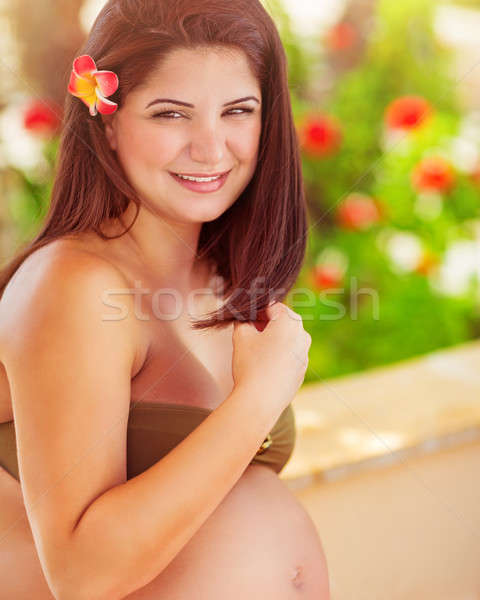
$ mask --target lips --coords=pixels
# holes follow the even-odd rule
[[[176,175],[180,175],[192,177],[216,177],[227,173],[230,171],[226,171],[222,172],[219,172],[210,174],[200,173],[192,173],[174,172],[170,172],[171,174]]]
[[[202,193],[209,193],[214,192],[218,190],[223,186],[229,175],[230,171],[227,171],[218,178],[212,181],[202,182],[198,182],[181,178],[176,173],[169,172],[173,179],[181,185],[186,188],[192,191]],[[200,175],[191,175],[194,177],[198,177]]]

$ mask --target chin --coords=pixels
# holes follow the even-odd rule
[[[188,215],[184,215],[184,222],[195,223],[201,223],[210,222],[215,220],[223,214],[229,208],[227,207],[221,210],[209,210],[207,209],[195,211],[190,212]]]

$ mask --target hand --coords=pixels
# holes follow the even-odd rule
[[[236,321],[234,325],[232,370],[235,386],[248,386],[268,401],[273,402],[280,413],[292,400],[303,382],[308,362],[308,351],[311,345],[311,335],[304,330],[301,316],[283,303],[277,302],[265,308],[266,321],[242,322]]]

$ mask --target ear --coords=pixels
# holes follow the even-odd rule
[[[115,151],[117,149],[116,128],[116,114],[111,115],[101,115],[102,120],[104,124],[105,133],[110,146],[111,150]]]

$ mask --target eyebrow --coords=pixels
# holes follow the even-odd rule
[[[145,108],[148,108],[153,105],[159,103],[169,103],[192,108],[196,108],[193,104],[173,99],[165,98],[159,98],[150,102]],[[260,101],[254,96],[249,96],[241,98],[223,104],[224,107],[232,105],[241,102],[249,100],[253,100],[260,104]]]

